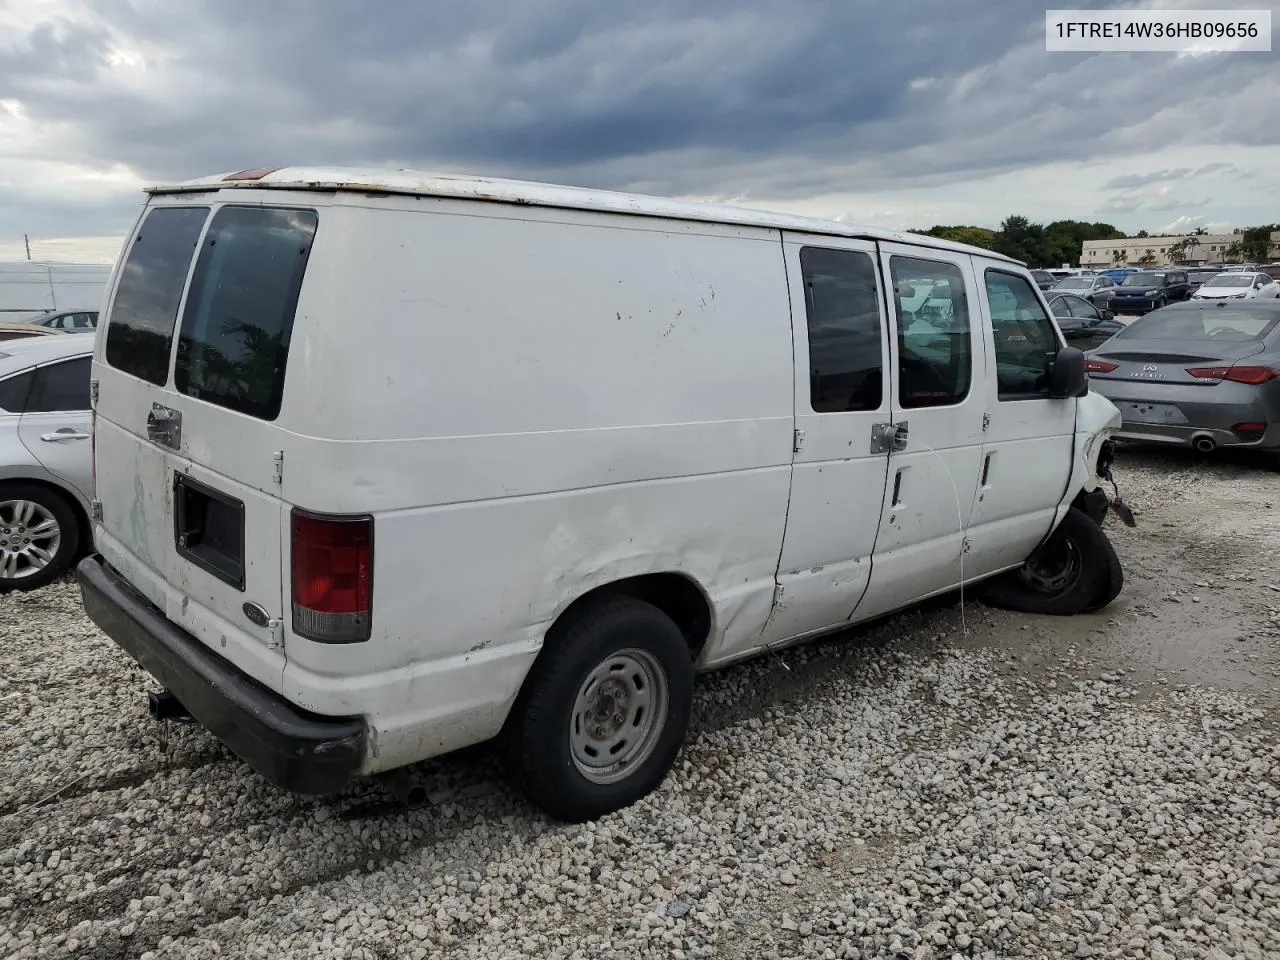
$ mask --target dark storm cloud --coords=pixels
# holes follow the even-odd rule
[[[663,193],[790,197],[962,180],[1053,160],[1095,160],[1107,153],[1220,136],[1240,125],[1231,98],[1275,68],[1269,55],[1179,59],[1171,56],[1046,54],[1042,11],[1019,0],[939,0],[929,3],[703,0],[696,6],[669,0],[633,5],[567,0],[450,4],[386,0],[375,5],[295,0],[200,0],[182,4],[97,0],[97,20],[69,13],[0,48],[0,97],[16,99],[31,120],[57,132],[55,160],[99,167],[123,162],[147,179],[185,178],[248,166],[304,162],[387,162]],[[141,51],[149,66],[122,79],[114,61],[122,51]],[[22,202],[15,187],[0,186],[0,219]],[[1249,142],[1275,143],[1275,125],[1251,124]],[[79,231],[119,228],[95,211]],[[1115,190],[1152,181],[1120,177]]]

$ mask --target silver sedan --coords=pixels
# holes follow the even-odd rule
[[[1107,397],[1120,409],[1124,423],[1116,436],[1121,439],[1188,445],[1203,452],[1226,446],[1280,449],[1280,301],[1271,299],[1242,301],[1192,301],[1159,308],[1134,321],[1086,356],[1091,389]]]
[[[90,393],[90,369],[95,336],[91,332],[0,342],[0,592],[44,586],[66,571],[91,542],[90,507],[93,493]]]
[[[1111,303],[1115,296],[1115,284],[1111,279],[1103,275],[1093,276],[1071,276],[1058,281],[1045,296],[1050,297],[1061,294],[1067,294],[1080,297],[1090,302],[1105,316],[1111,312]]]

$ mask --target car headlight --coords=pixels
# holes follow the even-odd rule
[[[1144,291],[1144,296],[1154,296],[1160,291],[1153,289]]]

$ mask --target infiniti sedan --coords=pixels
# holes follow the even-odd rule
[[[1092,390],[1110,399],[1122,413],[1123,425],[1116,438],[1191,446],[1204,453],[1225,446],[1280,449],[1280,299],[1259,299],[1240,301],[1195,301],[1163,307],[1137,319],[1087,356],[1086,366]]]

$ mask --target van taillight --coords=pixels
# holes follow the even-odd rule
[[[337,517],[314,515],[295,509],[291,515],[292,601],[292,627],[295,634],[319,642],[344,643],[365,641],[370,638],[373,522],[371,517]]]

